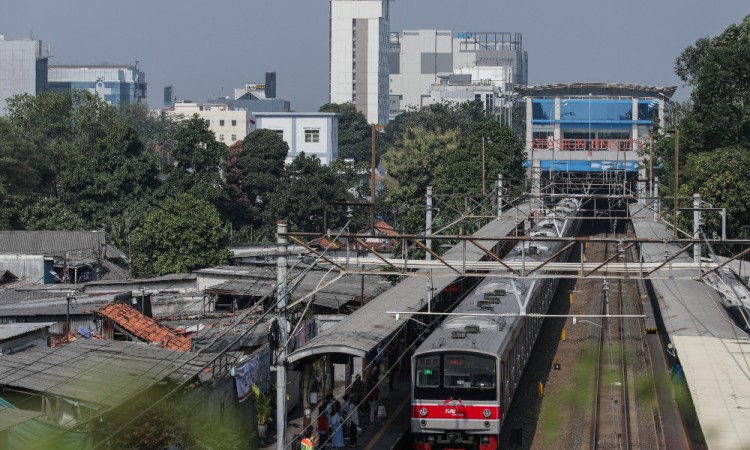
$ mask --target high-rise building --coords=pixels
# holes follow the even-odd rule
[[[35,95],[47,89],[47,57],[42,55],[42,41],[29,39],[19,40],[5,40],[3,35],[0,35],[0,115],[6,115],[6,99],[15,95],[26,93]]]
[[[115,65],[104,64],[100,65],[50,65],[48,73],[48,86],[50,91],[57,92],[64,92],[74,89],[86,90],[99,96],[108,103],[115,106],[125,103],[135,103],[145,101],[147,93],[147,85],[144,72],[135,65]]]
[[[431,97],[431,86],[437,85],[440,91],[441,80],[448,79],[449,74],[471,74],[471,83],[481,83],[487,81],[497,86],[500,92],[511,92],[514,86],[524,85],[528,84],[528,56],[522,45],[522,37],[521,33],[497,32],[461,32],[454,35],[450,30],[405,30],[401,32],[390,33],[389,44],[389,111],[391,118],[410,107],[422,107],[434,101]]]
[[[329,33],[329,103],[343,103],[352,102],[370,123],[385,124],[388,120],[388,101],[389,89],[388,66],[389,6],[389,0],[330,0]]]

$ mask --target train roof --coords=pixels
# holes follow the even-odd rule
[[[534,295],[536,279],[499,277],[486,279],[463,300],[433,333],[429,335],[416,351],[415,355],[439,351],[443,352],[452,350],[497,355],[505,348],[516,327],[520,324],[520,303],[524,303],[528,295]],[[572,214],[577,214],[580,204],[579,200],[566,198],[557,203],[553,208],[544,211],[530,232],[530,236],[562,236],[570,231],[570,224],[566,218]],[[558,242],[539,242],[527,241],[516,246],[504,259],[517,260],[537,261],[547,258],[564,243]]]

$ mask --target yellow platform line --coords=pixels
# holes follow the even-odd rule
[[[392,414],[390,418],[386,422],[371,439],[369,444],[363,450],[371,450],[375,444],[379,439],[384,432],[392,423],[404,407],[406,404],[410,402],[410,396],[407,396]]]

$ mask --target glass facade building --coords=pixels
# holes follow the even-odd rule
[[[145,102],[147,93],[147,84],[145,78],[145,73],[133,65],[50,65],[48,71],[48,90],[54,92],[64,92],[74,89],[86,90],[99,96],[108,103],[115,106],[125,103]]]

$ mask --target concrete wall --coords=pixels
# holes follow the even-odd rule
[[[34,95],[37,93],[37,58],[40,54],[41,41],[31,40],[5,40],[0,36],[0,116],[7,114],[6,105],[6,99],[11,96],[26,93]]]
[[[47,347],[48,332],[48,328],[41,328],[17,337],[9,339],[3,342],[0,342],[0,355],[8,355],[25,349],[31,346]]]
[[[388,10],[388,2],[380,0],[330,0],[329,59],[329,102],[340,103],[354,102],[370,123],[387,124],[388,96],[388,35],[389,31]],[[356,33],[353,24],[353,19],[357,19],[357,28]]]
[[[245,138],[249,131],[248,124],[249,112],[244,110],[230,110],[228,105],[203,105],[195,103],[178,103],[174,104],[174,110],[168,113],[177,117],[182,116],[182,119],[186,120],[196,114],[203,119],[209,121],[209,128],[215,135],[217,141],[222,142],[230,146],[237,141]]]
[[[30,281],[36,283],[49,284],[53,283],[53,276],[49,273],[53,268],[54,263],[51,257],[45,257],[41,255],[0,254],[0,267],[9,271],[19,278],[19,280]]]
[[[267,129],[281,131],[282,137],[289,147],[289,152],[285,162],[289,164],[302,152],[309,156],[313,155],[319,158],[324,165],[328,165],[338,157],[338,117],[333,114],[300,114],[291,113],[281,114],[257,115],[256,128],[261,129]],[[306,130],[318,130],[319,142],[306,142],[305,138]]]

